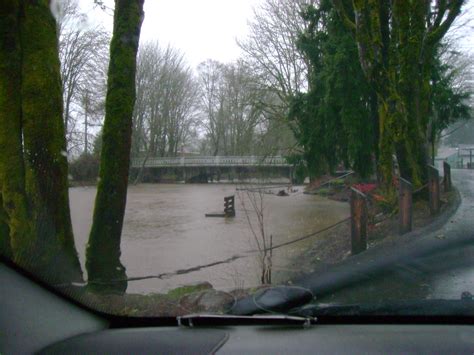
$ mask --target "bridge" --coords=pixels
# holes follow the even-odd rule
[[[131,169],[145,175],[144,180],[152,182],[157,181],[168,181],[170,176],[174,176],[176,180],[183,180],[187,182],[196,182],[220,181],[222,176],[229,180],[236,178],[252,177],[256,171],[264,171],[269,174],[284,176],[292,180],[292,165],[287,162],[286,158],[279,156],[184,156],[182,157],[133,157],[131,160]]]
[[[292,167],[283,156],[279,156],[207,156],[187,156],[183,157],[149,157],[148,159],[142,158],[131,158],[131,168],[138,168],[142,167],[149,168],[163,168],[186,167]]]

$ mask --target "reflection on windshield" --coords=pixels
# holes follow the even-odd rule
[[[434,2],[430,5],[341,1],[272,0],[229,2],[235,13],[203,0],[192,15],[207,26],[196,26],[196,34],[203,34],[199,49],[177,29],[169,32],[172,38],[168,44],[153,27],[173,6],[143,0],[95,2],[93,7],[84,0],[60,0],[51,4],[11,1],[1,18],[0,70],[0,254],[74,298],[103,311],[130,316],[175,316],[202,312],[244,314],[283,312],[301,314],[301,307],[310,303],[312,312],[325,304],[370,304],[387,302],[472,298],[472,250],[470,236],[472,215],[473,127],[469,120],[472,114],[472,57],[458,33],[469,36],[470,11],[463,1]],[[221,51],[232,41],[237,54],[231,60]],[[213,23],[215,36],[200,32]],[[242,16],[242,29],[235,19]]]

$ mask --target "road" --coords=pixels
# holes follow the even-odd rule
[[[442,227],[431,231],[413,241],[394,248],[393,255],[400,254],[396,262],[389,266],[385,265],[384,271],[375,272],[355,284],[340,288],[335,292],[321,293],[317,301],[324,303],[365,303],[423,299],[460,299],[463,293],[469,293],[474,295],[474,170],[452,170],[453,182],[461,195],[461,203],[456,211]],[[363,256],[352,265],[356,267],[364,260]],[[378,257],[373,252],[372,259]],[[377,268],[377,261],[372,268]],[[347,269],[351,265],[345,265]]]

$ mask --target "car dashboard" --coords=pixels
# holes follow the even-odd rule
[[[333,319],[332,324],[316,319],[300,324],[282,319],[277,322],[264,323],[264,317],[256,318],[256,325],[247,320],[244,325],[237,320],[221,324],[201,324],[197,322],[180,326],[170,320],[150,319],[146,322],[124,317],[116,317],[100,314],[74,303],[47,289],[4,263],[0,263],[1,300],[2,306],[0,313],[0,354],[27,354],[32,353],[49,354],[92,353],[127,354],[136,353],[196,354],[307,353],[337,353],[341,354],[370,353],[441,353],[474,354],[474,329],[471,317],[458,322],[454,319],[445,319],[437,324],[430,324],[430,319],[420,323],[401,322],[387,318],[364,320],[354,318],[352,323],[345,319]]]

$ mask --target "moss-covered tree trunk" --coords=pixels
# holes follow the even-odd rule
[[[450,0],[441,2],[396,0],[392,1],[353,0],[352,7],[356,15],[353,23],[347,14],[347,10],[342,0],[332,0],[347,26],[354,31],[359,51],[359,58],[367,77],[377,91],[379,110],[379,168],[386,186],[390,191],[392,187],[393,153],[397,156],[401,174],[416,186],[420,186],[426,179],[426,166],[428,162],[427,137],[427,125],[430,112],[430,88],[429,76],[436,47],[459,13],[464,0]]]
[[[9,219],[7,214],[3,206],[3,201],[2,194],[0,191],[0,255],[9,258],[7,259],[12,259],[13,255],[12,254],[10,240],[10,231],[8,223]]]
[[[20,16],[20,35],[22,54],[22,70],[21,99],[26,191],[32,212],[32,222],[37,241],[36,267],[50,282],[77,281],[82,280],[82,274],[74,242],[69,208],[68,185],[68,171],[65,134],[62,116],[63,110],[58,46],[55,21],[51,12],[49,0],[24,0]]]
[[[78,281],[82,280],[82,274],[74,243],[69,210],[65,137],[62,116],[62,100],[57,39],[55,21],[51,13],[49,0],[0,0],[0,194],[0,243],[15,262],[52,283]]]
[[[135,99],[135,83],[136,61],[141,26],[143,18],[143,6],[144,0],[115,0],[115,6],[113,34],[110,51],[110,61],[108,73],[108,82],[106,102],[106,112],[103,130],[103,135],[99,181],[93,217],[93,223],[90,234],[86,258],[89,287],[94,290],[112,289],[116,291],[124,292],[127,286],[125,269],[120,261],[121,251],[120,246],[122,227],[125,210],[130,156],[132,125],[132,117]]]
[[[24,267],[33,253],[33,247],[35,239],[31,232],[27,201],[25,193],[25,177],[22,142],[21,101],[20,93],[21,85],[21,55],[19,22],[20,4],[19,0],[0,0],[0,7],[0,138],[0,190],[2,204],[0,208],[0,235],[2,247],[10,256],[14,256],[14,260]]]

